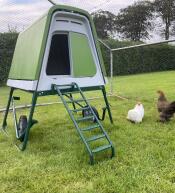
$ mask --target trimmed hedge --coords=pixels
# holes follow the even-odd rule
[[[170,70],[175,70],[175,46],[164,44],[157,46],[152,46],[141,48],[137,48],[123,51],[115,52],[114,57],[114,72],[113,70],[114,75],[124,75],[140,73],[151,72]],[[4,84],[7,80],[12,59],[16,42],[18,35],[17,33],[0,33],[0,85]],[[112,40],[106,40],[105,42],[112,48],[123,47],[143,43],[141,42],[118,41]],[[106,69],[108,76],[110,73],[110,54],[108,50],[103,46],[101,46]]]
[[[18,35],[17,33],[0,33],[0,85],[4,84],[6,82],[9,72],[12,59],[16,43],[16,42]]]
[[[166,44],[162,44],[162,45],[151,46],[147,47],[137,48],[126,50],[119,51],[114,53],[114,59],[113,74],[116,75],[124,75],[141,73],[150,72],[162,71],[173,70],[175,69],[175,46]],[[111,40],[107,40],[106,43],[112,48],[122,47],[129,46],[142,43],[143,42],[122,42]],[[106,69],[108,76],[110,73],[110,54],[104,46],[101,46]]]

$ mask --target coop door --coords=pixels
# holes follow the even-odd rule
[[[51,44],[50,49],[47,66],[46,70],[46,74],[49,75],[69,75],[71,74],[70,65],[69,45],[68,40],[68,34],[56,34],[52,36]]]
[[[71,32],[70,35],[71,46],[71,50],[73,69],[73,76],[76,77],[93,77],[96,73],[96,65],[93,57],[92,52],[87,36],[83,34]]]

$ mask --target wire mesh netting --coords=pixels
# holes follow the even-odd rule
[[[175,58],[174,54],[175,50],[175,39],[170,39],[172,40],[169,40],[157,42],[147,44],[139,43],[138,45],[134,45],[133,46],[131,42],[122,42],[114,41],[111,45],[111,41],[105,42],[108,44],[107,45],[103,43],[102,49],[103,57],[105,61],[105,65],[107,73],[107,74],[110,78],[110,93],[112,94],[116,94],[117,92],[115,84],[114,77],[126,75],[132,75],[136,74],[149,73],[165,71],[174,71],[175,69]]]
[[[0,15],[0,32],[4,32],[9,30],[9,28],[11,29],[15,29],[18,31],[22,31],[25,29],[31,24],[38,18],[44,14],[52,5],[51,3],[46,0],[0,0],[0,8],[1,6]],[[86,10],[90,12],[93,12],[99,9],[108,10],[117,13],[120,8],[125,6],[126,2],[122,5],[116,1],[114,0],[98,0],[94,1],[78,0],[62,0],[60,1],[56,0],[52,2],[54,2],[57,4],[69,5],[81,8]],[[130,3],[134,1],[130,0]]]

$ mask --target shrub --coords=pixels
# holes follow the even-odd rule
[[[9,72],[12,59],[16,42],[18,35],[18,34],[14,32],[8,33],[0,33],[0,83],[1,85],[6,82]]]

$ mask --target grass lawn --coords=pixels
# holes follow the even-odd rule
[[[114,93],[127,97],[130,100],[121,100],[114,97],[109,98],[112,110],[115,125],[111,125],[108,118],[103,122],[104,127],[108,133],[116,149],[116,156],[112,159],[104,159],[102,155],[99,160],[93,167],[88,164],[89,158],[84,146],[76,132],[75,128],[62,104],[58,104],[45,107],[36,107],[35,118],[40,122],[31,129],[30,138],[26,152],[20,152],[14,147],[15,139],[15,133],[13,125],[12,115],[10,112],[8,124],[9,138],[0,133],[0,193],[98,193],[175,193],[175,119],[165,125],[157,122],[158,115],[156,110],[157,90],[162,89],[167,95],[169,100],[175,100],[175,72],[162,72],[149,74],[126,76],[118,77],[114,78]],[[136,101],[142,101],[145,108],[145,117],[142,124],[134,125],[126,120],[127,111],[135,105]],[[8,88],[4,87],[0,87],[0,109],[6,105],[8,93]],[[31,95],[22,93],[18,90],[15,94],[21,96],[21,104],[28,104],[31,100]],[[44,97],[39,99],[38,103],[44,102],[57,101],[57,97]],[[99,109],[104,106],[99,99],[90,102]],[[28,110],[19,110],[18,114],[26,114]],[[88,96],[100,96],[100,94],[94,93],[89,93]],[[0,113],[0,122],[2,122],[3,113]]]

